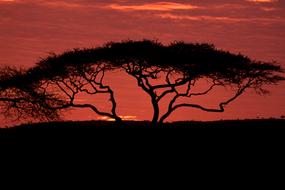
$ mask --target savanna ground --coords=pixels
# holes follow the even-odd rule
[[[108,121],[66,121],[48,122],[28,124],[24,124],[12,127],[0,129],[1,132],[6,131],[11,131],[20,132],[26,130],[68,130],[85,130],[108,129],[153,129],[151,128],[160,129],[254,129],[269,128],[267,129],[276,128],[285,128],[285,119],[248,119],[244,120],[230,120],[208,121],[190,121],[168,122],[158,126],[154,127],[150,126],[150,122],[146,121],[125,121],[121,124],[117,124],[116,122]]]
[[[243,143],[250,139],[254,139],[258,138],[261,143],[269,142],[270,137],[276,140],[275,135],[278,135],[278,139],[283,140],[283,129],[285,129],[285,119],[254,119],[250,120],[226,120],[202,122],[198,121],[184,121],[169,123],[154,127],[150,127],[150,122],[144,121],[126,121],[123,125],[119,125],[114,122],[104,121],[68,121],[25,124],[8,128],[0,128],[0,142],[9,143],[24,143],[28,142],[34,145],[40,142],[51,144],[60,142],[73,143],[90,142],[95,143],[99,146],[106,144],[111,144],[115,146],[129,146],[135,143],[146,144],[150,144],[154,141],[159,141],[170,144],[180,142],[189,143],[189,141],[197,143],[214,142],[220,141],[221,145],[225,145],[229,142]]]

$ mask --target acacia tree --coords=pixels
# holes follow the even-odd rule
[[[59,55],[52,55],[40,61],[37,66],[17,75],[25,81],[25,85],[20,85],[29,87],[28,92],[33,92],[35,97],[39,96],[45,101],[34,101],[40,105],[42,110],[52,110],[55,114],[59,110],[72,107],[89,108],[96,112],[97,114],[110,117],[118,121],[122,120],[116,115],[116,103],[114,93],[111,87],[103,84],[103,80],[105,72],[113,70],[120,70],[135,78],[139,87],[149,95],[153,109],[153,113],[152,124],[162,123],[176,110],[183,107],[189,107],[198,109],[209,112],[224,112],[225,106],[235,100],[248,89],[253,89],[257,92],[263,94],[268,92],[262,87],[267,84],[275,84],[284,79],[280,74],[283,70],[273,62],[264,62],[252,60],[246,56],[216,49],[213,45],[205,44],[196,44],[180,42],[175,42],[169,45],[164,45],[155,41],[143,40],[145,41],[128,41],[117,43],[107,43],[104,47],[70,51]],[[233,96],[220,102],[217,108],[208,108],[200,104],[178,103],[181,98],[190,98],[196,96],[202,96],[208,94],[218,86],[223,87],[230,87],[234,92]],[[99,111],[93,104],[74,104],[75,97],[79,93],[85,93],[92,95],[100,93],[104,93],[109,95],[112,108],[108,113]],[[14,80],[14,75],[7,77],[7,72],[3,71],[2,84],[6,87],[4,93],[0,93],[1,100],[10,104],[12,101],[5,100],[12,89],[23,90],[22,88],[15,88],[8,82]],[[196,86],[200,80],[206,80],[210,82],[208,89],[198,92],[193,91],[194,86]],[[168,101],[168,107],[165,113],[162,113],[160,104],[162,100]],[[15,95],[14,99],[19,98]]]
[[[120,67],[131,76],[135,78],[139,87],[149,95],[153,109],[153,113],[152,124],[162,123],[175,111],[180,108],[186,107],[195,108],[209,112],[224,112],[227,105],[236,99],[248,89],[253,89],[260,94],[264,94],[269,92],[261,87],[267,84],[275,84],[284,79],[281,75],[277,74],[282,72],[281,68],[273,62],[264,62],[252,60],[246,56],[216,49],[213,45],[207,44],[195,44],[180,42],[175,42],[166,47],[159,42],[149,41],[145,41],[137,42],[130,41],[123,43],[110,43],[108,47],[112,50],[112,56],[109,57],[113,64]],[[206,95],[213,91],[217,86],[224,87],[230,87],[234,92],[233,96],[220,102],[215,109],[206,107],[198,104],[182,103],[178,103],[181,98],[188,98]],[[193,92],[192,90],[199,80],[206,80],[210,84],[208,89],[199,92]],[[169,100],[167,111],[161,114],[160,102],[165,99]]]

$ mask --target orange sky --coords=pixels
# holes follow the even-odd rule
[[[40,57],[44,57],[50,52],[59,53],[67,49],[98,46],[107,41],[118,41],[128,39],[138,40],[146,38],[151,39],[158,39],[164,43],[176,40],[183,40],[189,42],[208,42],[213,43],[219,48],[229,50],[233,52],[240,52],[253,58],[267,61],[276,60],[285,66],[285,0],[188,0],[166,1],[139,0],[133,1],[121,0],[0,0],[0,65],[12,65],[26,67],[31,67]],[[272,87],[272,94],[268,96],[259,96],[249,92],[228,107],[226,112],[222,114],[205,113],[191,109],[184,109],[176,112],[170,119],[175,120],[212,120],[224,118],[233,118],[279,117],[285,114],[285,83]],[[114,73],[109,79],[121,80],[123,84],[116,84],[120,115],[136,116],[139,120],[150,119],[151,114],[149,102],[146,95],[138,89],[131,79],[124,75]],[[75,112],[66,119],[96,119],[97,115],[85,111],[83,112]],[[204,102],[211,103],[212,99],[206,98]]]

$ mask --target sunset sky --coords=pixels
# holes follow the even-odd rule
[[[182,40],[188,42],[206,42],[215,44],[218,48],[237,53],[242,53],[254,59],[269,61],[275,60],[285,67],[285,0],[174,0],[170,1],[134,0],[0,0],[0,66],[13,65],[27,68],[32,66],[41,57],[47,56],[49,52],[60,53],[67,49],[99,46],[108,41],[118,41],[130,39],[134,40],[149,39],[157,39],[166,44],[174,40]],[[225,113],[205,113],[201,111],[190,109],[180,109],[169,120],[206,120],[269,117],[279,117],[285,114],[285,86],[284,82],[277,86],[271,87],[271,96],[259,96],[250,91],[242,96],[228,107]],[[151,107],[146,95],[140,91],[132,79],[117,73],[109,77],[121,82],[114,85],[118,89],[119,115],[143,120],[151,118]],[[73,111],[66,119],[97,119],[96,115],[87,111]],[[210,102],[215,101],[209,98],[203,101]]]

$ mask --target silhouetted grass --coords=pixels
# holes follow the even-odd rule
[[[29,124],[24,124],[6,129],[0,129],[2,131],[8,131],[6,130],[15,131],[29,130],[32,129],[37,130],[41,129],[58,130],[71,130],[75,129],[79,130],[108,129],[150,129],[154,128],[159,129],[244,129],[277,128],[285,128],[285,119],[249,119],[247,120],[231,120],[209,121],[204,122],[200,121],[183,121],[168,123],[154,127],[150,127],[150,122],[146,121],[126,121],[122,124],[106,121],[68,121],[52,122],[48,122]]]

